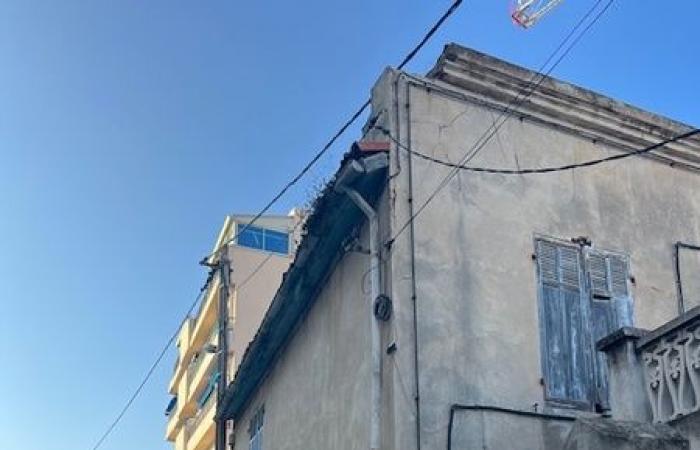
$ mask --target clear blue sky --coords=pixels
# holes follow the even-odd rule
[[[363,99],[384,66],[394,64],[450,3],[445,0],[384,0],[269,2],[126,0],[118,2],[8,0],[0,5],[0,262],[0,450],[89,450],[143,375],[197,291],[205,275],[196,263],[209,249],[226,212],[256,212],[305,161]],[[696,1],[642,2],[620,0],[557,69],[554,75],[691,124],[699,125],[700,43]],[[507,20],[508,0],[468,0],[408,69],[422,74],[431,66],[445,42],[458,42],[529,67],[537,67],[593,0],[569,0],[536,28],[525,33]],[[172,352],[103,449],[114,450],[159,450],[169,448],[164,441],[166,387],[174,356]],[[350,140],[345,138],[275,210],[282,213],[306,199],[310,185],[333,170]]]

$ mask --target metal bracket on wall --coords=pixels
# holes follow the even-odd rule
[[[676,282],[678,301],[678,309],[679,315],[685,313],[685,302],[683,290],[682,285],[681,270],[680,265],[680,250],[683,249],[695,251],[700,251],[700,246],[698,245],[690,244],[679,241],[674,244],[674,258],[675,266]]]

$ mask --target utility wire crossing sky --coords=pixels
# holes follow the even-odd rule
[[[226,214],[261,211],[262,199],[273,199],[264,212],[283,213],[308,201],[312,187],[332,174],[346,148],[360,136],[364,108],[316,159],[310,148],[325,149],[329,131],[346,122],[348,107],[363,99],[393,55],[401,54],[425,26],[458,3],[445,0],[334,3],[318,1],[280,3],[273,9],[258,3],[235,4],[219,0],[203,3],[163,1],[104,3],[81,0],[50,2],[7,0],[0,8],[0,134],[0,201],[7,211],[0,225],[0,265],[3,313],[0,317],[0,350],[7,360],[0,385],[0,449],[46,450],[99,449],[171,449],[164,439],[167,386],[175,353],[159,348],[190,305],[185,293],[198,291],[209,273],[196,264],[209,247]],[[456,42],[525,67],[556,66],[557,77],[687,123],[700,123],[696,84],[700,61],[686,56],[698,53],[692,1],[678,0],[653,11],[628,2],[612,2],[593,29],[590,21],[606,7],[602,1],[565,2],[527,32],[511,23],[507,1],[471,1],[465,2],[424,41],[405,69],[420,75],[430,70],[445,43]],[[576,46],[575,57],[562,56],[571,40],[552,56],[562,36],[590,28]],[[309,161],[314,161],[278,198],[281,180],[292,180]],[[598,6],[581,27],[575,26],[594,4]],[[41,433],[36,433],[37,409],[43,417]],[[145,377],[146,362],[156,360]]]

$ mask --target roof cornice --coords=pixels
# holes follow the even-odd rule
[[[694,129],[690,126],[649,112],[600,94],[545,75],[542,81],[523,102],[515,107],[510,114],[550,125],[589,139],[629,151],[646,147]],[[456,88],[470,99],[501,110],[518,103],[514,99],[531,91],[531,80],[538,80],[541,74],[455,44],[448,44],[435,66],[423,80],[429,83],[438,81],[438,86]],[[700,136],[694,137],[667,145],[661,150],[646,156],[674,165],[700,172]]]

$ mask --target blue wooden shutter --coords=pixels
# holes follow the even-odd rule
[[[544,240],[537,240],[537,256],[541,298],[541,316],[543,363],[546,399],[567,402],[588,403],[590,395],[590,357],[589,336],[584,325],[586,321],[583,305],[583,275],[580,249],[576,246]]]
[[[621,255],[594,250],[588,250],[586,256],[587,267],[591,296],[590,308],[591,312],[591,324],[592,344],[594,349],[597,341],[623,326],[632,326],[632,308],[628,285],[629,273],[627,257]],[[595,367],[596,395],[595,401],[604,409],[609,409],[608,399],[607,366],[605,353],[596,351]]]

